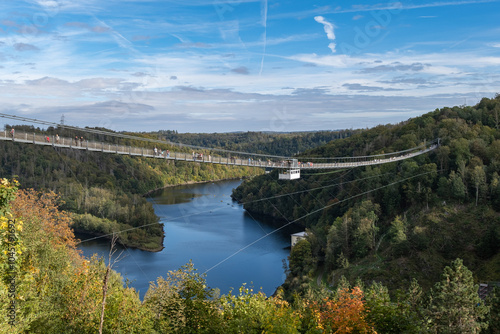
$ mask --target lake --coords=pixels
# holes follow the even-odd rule
[[[163,251],[155,253],[126,248],[123,253],[127,256],[115,265],[114,269],[131,281],[130,285],[138,290],[142,299],[149,286],[149,282],[160,276],[166,277],[168,272],[179,268],[191,260],[198,273],[206,273],[207,285],[212,288],[219,288],[222,294],[227,294],[232,288],[236,292],[243,283],[254,287],[254,291],[261,289],[269,297],[285,280],[283,261],[289,256],[290,234],[298,231],[297,226],[277,231],[275,226],[256,219],[246,212],[241,205],[231,200],[232,189],[237,187],[242,181],[234,180],[210,183],[172,187],[152,195],[148,198],[153,204],[156,215],[164,225],[165,237]],[[109,252],[109,241],[99,239],[81,243],[79,247],[87,257],[95,253],[106,258]]]

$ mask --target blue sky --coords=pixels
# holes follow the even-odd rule
[[[321,130],[371,127],[379,124],[396,123],[441,107],[476,103],[483,97],[491,97],[500,92],[500,0],[451,0],[386,2],[376,1],[355,1],[189,0],[1,0],[0,8],[0,112],[58,122],[64,114],[66,124],[81,126],[102,126],[115,130],[148,131],[166,129],[184,132],[277,131]]]

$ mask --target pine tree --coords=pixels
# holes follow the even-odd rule
[[[487,328],[487,322],[481,322],[489,312],[489,307],[485,306],[478,294],[478,286],[474,284],[473,280],[472,273],[463,263],[461,259],[458,258],[444,269],[441,282],[437,282],[431,293],[431,303],[429,309],[432,327],[436,333],[448,333],[452,334],[465,333],[470,334],[475,333],[479,333],[481,329]]]

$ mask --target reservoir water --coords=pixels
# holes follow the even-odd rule
[[[176,270],[191,260],[198,273],[206,273],[207,285],[212,288],[219,288],[222,295],[226,294],[232,289],[236,292],[243,283],[254,287],[254,291],[261,289],[267,295],[274,293],[275,289],[284,282],[283,260],[289,256],[290,234],[297,231],[292,228],[276,231],[276,227],[255,219],[230,197],[233,188],[237,187],[242,181],[223,181],[219,182],[167,188],[149,198],[153,205],[156,214],[164,225],[165,237],[163,251],[154,253],[133,249],[124,249],[125,257],[115,265],[114,269],[131,282],[130,286],[138,290],[142,299],[148,288],[150,281],[155,281],[160,276],[166,277],[169,270]],[[81,243],[80,247],[86,257],[95,253],[106,258],[109,251],[109,241],[100,239]]]

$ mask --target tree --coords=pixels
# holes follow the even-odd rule
[[[486,298],[486,302],[489,307],[490,305],[490,312],[487,319],[488,321],[488,328],[485,333],[492,334],[500,334],[500,287],[495,287]]]
[[[356,226],[353,237],[354,239],[353,243],[356,254],[360,258],[366,255],[369,251],[374,249],[376,245],[376,237],[379,229],[376,225],[378,218],[378,214],[380,211],[380,206],[370,200],[366,200],[356,205],[352,212],[352,219],[355,227]]]
[[[489,309],[479,297],[478,292],[478,286],[474,284],[473,280],[472,273],[463,263],[464,262],[458,258],[452,262],[450,266],[445,267],[442,276],[442,280],[435,285],[431,293],[431,303],[429,309],[432,327],[437,333],[449,334],[468,333],[466,334],[479,333],[481,329],[487,328],[487,322],[482,321],[488,313]]]
[[[29,327],[29,333],[94,333],[98,332],[102,306],[102,277],[107,273],[104,261],[93,258],[89,261],[79,255],[73,233],[70,227],[71,217],[69,213],[62,211],[58,208],[59,197],[52,192],[37,192],[33,190],[19,190],[11,206],[12,213],[17,217],[21,217],[24,223],[19,231],[22,241],[26,246],[19,258],[21,266],[16,284],[17,292],[20,297],[18,305],[22,315],[18,317],[19,325]],[[123,287],[123,278],[111,269],[107,274],[106,321],[103,326],[103,333],[115,333],[124,332],[129,333],[152,332],[152,318],[141,304],[138,293],[131,289]],[[12,329],[9,333],[15,333]]]
[[[144,303],[153,313],[155,321],[155,329],[160,332],[169,333],[205,333],[214,332],[213,328],[217,326],[219,322],[219,318],[216,305],[214,300],[215,294],[214,290],[206,286],[206,282],[204,276],[197,273],[191,261],[176,271],[170,271],[166,279],[159,277],[155,285],[152,281],[144,299]]]
[[[406,218],[401,218],[401,216],[396,216],[392,222],[391,223],[391,227],[389,231],[392,241],[396,244],[402,243],[403,242],[407,240],[407,224]]]
[[[0,178],[0,215],[3,216],[9,211],[9,206],[11,201],[15,199],[19,184],[17,180],[10,181],[5,178]]]
[[[109,279],[110,275],[113,265],[117,263],[120,259],[120,258],[123,253],[123,249],[120,253],[116,258],[112,259],[116,251],[115,247],[118,236],[117,234],[113,234],[109,254],[108,260],[108,264],[106,267],[106,271],[105,276],[103,282],[103,295],[101,305],[101,312],[99,330],[99,334],[102,334],[104,322],[105,309],[107,296],[109,285]]]
[[[352,219],[350,216],[352,210],[350,210],[345,214],[341,217],[338,217],[334,222],[330,228],[328,234],[327,239],[326,258],[327,264],[331,265],[336,262],[335,257],[341,252],[348,259],[351,255],[351,249],[350,245],[352,241]]]
[[[24,223],[16,216],[11,213],[10,206],[10,201],[14,199],[17,191],[17,182],[12,182],[6,179],[0,179],[0,308],[3,312],[0,315],[0,331],[7,333],[22,333],[29,330],[30,323],[36,316],[33,311],[38,309],[39,304],[35,297],[36,292],[32,284],[33,277],[29,261],[27,257],[25,243],[23,236],[23,229]]]
[[[375,249],[376,241],[376,236],[378,228],[375,224],[378,219],[377,215],[373,211],[366,214],[366,217],[361,218],[359,222],[358,226],[354,234],[356,249],[360,257],[366,255],[367,251]]]
[[[438,160],[440,164],[440,170],[447,170],[449,166],[450,147],[444,145],[442,146],[441,146],[436,150],[436,154],[438,158]]]
[[[438,181],[437,192],[437,193],[442,199],[446,199],[449,198],[450,194],[449,193],[449,183],[447,178],[443,176],[441,176]]]
[[[373,283],[369,288],[365,290],[365,295],[366,305],[369,310],[367,318],[374,326],[377,332],[387,334],[392,333],[396,334],[405,333],[423,333],[422,320],[415,311],[415,304],[411,298],[419,299],[421,291],[420,288],[416,282],[412,282],[408,292],[401,297],[403,298],[398,298],[397,302],[391,301],[388,289],[380,283]],[[415,296],[407,296],[411,293],[415,293]]]
[[[457,200],[461,201],[465,198],[466,192],[466,188],[463,182],[463,179],[453,171],[452,171],[449,176],[450,188],[450,192],[452,197]]]
[[[452,141],[450,147],[451,151],[455,157],[455,163],[457,167],[461,161],[465,162],[466,163],[470,159],[471,155],[469,147],[469,143],[467,139],[463,138],[463,131],[459,131],[461,132],[456,134],[459,139],[457,139]]]
[[[308,240],[302,239],[295,244],[290,253],[289,260],[289,267],[290,271],[293,275],[297,275],[302,274],[307,271],[311,269],[311,266],[313,262],[312,255],[311,246]]]
[[[292,334],[299,333],[300,319],[299,312],[290,306],[288,302],[284,301],[281,296],[281,290],[278,291],[277,296],[267,298],[263,292],[254,293],[252,289],[243,285],[239,290],[239,294],[233,294],[231,292],[221,297],[221,308],[222,326],[218,332],[223,333],[247,333],[251,334],[270,333],[287,333]]]
[[[335,300],[328,297],[318,302],[313,302],[309,304],[317,322],[315,329],[318,329],[325,333],[376,333],[372,325],[367,320],[367,315],[368,311],[364,301],[364,295],[362,290],[358,287],[354,287],[350,292],[348,288],[343,288],[338,291]]]
[[[475,204],[477,207],[480,190],[485,184],[486,182],[486,175],[483,166],[475,166],[471,176],[474,185],[476,190],[476,199]]]

